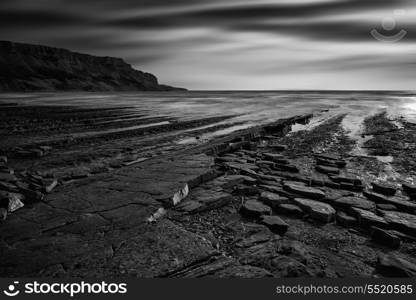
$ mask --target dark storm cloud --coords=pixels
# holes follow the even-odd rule
[[[8,30],[12,31],[18,29],[24,28],[27,29],[40,28],[44,28],[50,26],[65,26],[73,24],[88,23],[90,22],[90,19],[84,18],[77,15],[73,15],[65,13],[52,12],[44,11],[16,11],[0,10],[0,25],[4,30]]]
[[[388,36],[392,33],[382,28],[381,28],[379,23],[366,21],[359,22],[343,21],[338,21],[325,22],[317,22],[313,21],[309,22],[301,22],[293,24],[287,24],[283,23],[279,24],[254,23],[250,24],[237,24],[229,28],[233,30],[244,31],[254,31],[281,34],[283,33],[306,38],[307,39],[320,39],[338,41],[349,41],[356,42],[369,40],[369,31],[372,29],[377,29],[382,34]],[[401,24],[402,28],[406,28],[407,33],[406,38],[407,42],[416,40],[416,24]]]

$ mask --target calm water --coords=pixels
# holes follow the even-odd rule
[[[354,135],[359,133],[362,120],[367,116],[386,109],[391,116],[401,115],[410,121],[416,122],[416,93],[408,92],[252,92],[209,92],[145,93],[36,93],[14,94],[0,94],[0,102],[16,102],[28,104],[47,105],[70,105],[86,107],[129,106],[133,117],[136,113],[143,118],[157,116],[171,117],[180,121],[226,115],[233,115],[231,119],[207,127],[225,123],[230,126],[221,130],[207,133],[202,139],[225,134],[232,131],[277,120],[277,119],[305,113],[314,113],[316,117],[312,122],[311,126],[331,116],[343,113],[348,114],[344,121],[344,127]],[[193,141],[185,139],[177,143],[187,143]]]

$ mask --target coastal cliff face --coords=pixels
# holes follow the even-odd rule
[[[134,69],[120,58],[106,57],[99,57],[46,46],[0,41],[0,91],[163,91],[184,90],[160,84],[154,75],[140,71]]]

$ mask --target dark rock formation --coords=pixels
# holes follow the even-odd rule
[[[244,203],[240,209],[240,212],[245,216],[249,218],[259,218],[264,215],[271,215],[271,208],[255,200],[250,200],[245,203]]]
[[[383,245],[396,249],[400,247],[401,241],[399,237],[394,233],[394,231],[385,230],[380,228],[374,227],[371,228],[372,231],[371,234],[372,239],[377,242]]]
[[[335,213],[336,213],[335,209],[333,208],[329,205],[328,204],[312,200],[304,199],[300,198],[296,198],[293,202],[297,205],[310,215],[310,217],[316,220],[321,222],[328,223],[332,221],[335,217]]]
[[[17,43],[6,41],[0,41],[0,91],[169,91],[179,89],[159,84],[157,79],[154,75],[136,70],[120,58],[100,57],[72,52],[68,50],[36,45]]]
[[[305,186],[295,182],[285,182],[283,188],[289,192],[292,193],[300,195],[313,199],[321,199],[325,198],[325,193],[320,190],[310,187]]]
[[[266,226],[274,233],[279,234],[283,234],[287,232],[289,225],[280,218],[281,217],[275,216],[262,216],[261,222]]]
[[[388,255],[381,255],[378,259],[377,268],[378,272],[387,277],[414,277],[416,274],[416,265],[394,254]]]
[[[393,196],[396,194],[396,190],[395,187],[385,184],[376,183],[372,183],[373,189],[374,192],[389,196]]]

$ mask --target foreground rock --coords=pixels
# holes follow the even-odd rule
[[[244,203],[240,209],[241,214],[249,218],[259,218],[264,215],[270,215],[272,211],[270,207],[258,201],[254,200],[249,200]]]
[[[338,206],[345,209],[349,209],[351,207],[355,207],[360,208],[366,210],[374,210],[375,208],[375,203],[362,198],[354,197],[343,197],[336,200],[335,199],[334,205]]]
[[[365,228],[373,226],[384,228],[386,228],[388,224],[384,218],[376,215],[375,213],[362,209],[354,207],[353,206],[350,210],[351,214],[355,216],[357,218],[359,225]]]
[[[393,205],[399,209],[399,210],[412,213],[416,212],[416,203],[410,202],[398,197],[387,197],[383,195],[376,193],[372,192],[364,191],[364,195],[369,199],[377,203],[382,204]]]
[[[317,167],[316,165],[316,170],[321,173],[331,175],[336,175],[340,173],[340,170],[338,168],[326,166],[318,165]]]
[[[305,186],[299,183],[291,182],[285,182],[283,186],[284,189],[292,193],[296,194],[312,199],[317,199],[317,200],[325,198],[325,193],[320,190],[310,187]]]
[[[18,210],[23,207],[24,207],[24,203],[23,202],[24,196],[20,194],[15,193],[11,193],[0,191],[0,207],[5,208],[7,213],[12,213]],[[7,216],[7,214],[4,215]]]
[[[184,186],[176,192],[173,196],[171,200],[171,204],[170,202],[169,205],[173,205],[174,206],[178,204],[184,199],[188,196],[189,192],[189,188],[188,184],[184,184]]]
[[[309,131],[284,137],[270,133],[266,138],[251,132],[252,141],[248,138],[235,138],[214,146],[207,152],[213,157],[195,157],[186,150],[186,155],[173,155],[166,159],[150,159],[145,162],[112,170],[110,174],[94,176],[64,184],[54,193],[48,194],[44,202],[36,203],[29,209],[20,209],[0,227],[3,244],[0,266],[0,273],[10,275],[40,274],[47,276],[59,271],[63,277],[76,276],[192,277],[241,277],[246,278],[269,277],[343,277],[374,276],[378,254],[398,248],[407,262],[414,249],[414,239],[383,219],[385,211],[399,210],[403,208],[363,198],[360,188],[370,184],[368,173],[361,173],[361,157],[348,157],[349,169],[342,170],[342,176],[329,176],[317,173],[311,153],[316,142],[318,149],[337,153],[349,149],[334,142],[329,133],[334,126],[327,126],[320,132]],[[288,147],[285,156],[274,154],[267,144],[277,142],[287,143]],[[339,157],[317,159],[318,164],[327,167],[342,168],[335,162],[345,156],[343,152]],[[299,173],[276,171],[279,166],[298,166]],[[363,174],[362,181],[355,175],[344,174]],[[38,184],[40,178],[33,178],[33,183]],[[337,134],[336,139],[345,137]],[[265,156],[262,152],[272,152]]]
[[[284,152],[283,151],[287,150],[287,146],[285,145],[274,143],[273,143],[269,145],[269,147],[276,151],[280,152]]]
[[[372,183],[373,188],[374,192],[389,196],[394,196],[396,193],[396,188],[393,186],[385,184],[377,183]]]
[[[413,215],[405,213],[400,212],[388,211],[383,211],[383,215],[384,219],[390,226],[392,228],[402,232],[410,235],[416,237],[416,215]]]
[[[283,234],[287,232],[289,225],[280,218],[277,216],[262,216],[261,221],[262,224],[266,226],[274,233],[279,234]]]
[[[294,198],[294,203],[300,207],[306,212],[314,219],[321,222],[328,223],[334,220],[335,214],[336,212],[334,208],[328,204],[316,201],[306,199],[296,198],[295,200]]]
[[[350,228],[355,226],[359,224],[358,223],[357,218],[354,217],[346,214],[346,213],[342,211],[338,211],[336,215],[336,220],[337,224],[342,226],[345,227]]]
[[[273,277],[273,275],[268,271],[262,268],[248,265],[242,265],[229,257],[214,256],[205,260],[170,273],[162,277],[175,278],[199,278],[203,277],[208,278],[259,278]]]
[[[371,235],[372,239],[378,243],[385,245],[388,247],[395,249],[399,248],[401,244],[401,239],[396,235],[394,231],[385,230],[377,227],[372,227],[371,230]]]
[[[272,161],[276,163],[281,163],[284,158],[285,157],[281,154],[269,153],[264,153],[263,156],[266,160],[268,160]]]
[[[167,199],[172,200],[173,195],[182,188],[184,184],[209,172],[214,159],[204,154],[149,160],[140,164],[122,168],[110,173],[95,176],[61,186],[59,190],[46,196],[45,203],[39,202],[30,207],[21,209],[12,214],[0,227],[0,235],[3,245],[13,245],[13,247],[1,247],[0,275],[4,277],[33,276],[49,277],[58,269],[62,271],[58,276],[67,278],[72,277],[95,278],[128,276],[133,277],[156,277],[206,260],[217,253],[215,246],[203,236],[185,229],[165,216],[149,221],[149,217],[153,216]],[[189,196],[178,205],[188,200]]]
[[[416,185],[405,183],[403,183],[402,186],[403,190],[407,193],[412,194],[416,193]]]
[[[298,206],[291,204],[281,204],[276,208],[276,212],[277,212],[280,214],[291,216],[300,217],[304,215],[304,213],[302,209]]]
[[[268,205],[272,208],[275,209],[282,204],[286,204],[290,203],[290,200],[287,198],[274,193],[268,192],[264,192],[260,194],[259,200]]]
[[[222,187],[225,189],[233,189],[234,187],[239,185],[242,184],[252,185],[256,183],[256,180],[253,178],[248,176],[240,175],[230,175],[222,177],[221,177],[217,179],[223,182]]]
[[[384,276],[389,277],[416,277],[416,265],[394,254],[389,255],[382,255],[378,258],[377,267],[377,271]]]

